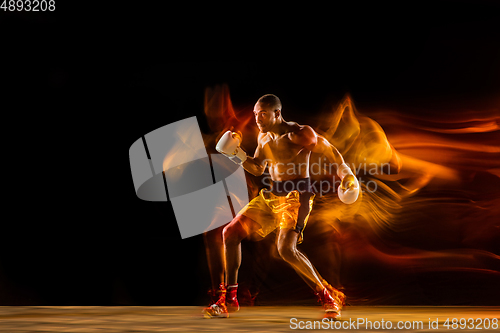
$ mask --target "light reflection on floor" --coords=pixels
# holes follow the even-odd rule
[[[201,307],[138,307],[134,306],[104,307],[83,306],[73,307],[32,307],[16,306],[14,307],[0,307],[0,332],[203,332],[207,331],[220,332],[287,332],[310,328],[314,328],[314,321],[319,321],[316,325],[318,331],[332,330],[355,331],[388,331],[415,332],[458,331],[462,332],[479,331],[500,331],[493,318],[500,318],[500,307],[366,307],[360,306],[346,307],[343,313],[343,321],[335,325],[321,322],[321,308],[308,306],[285,306],[277,307],[267,306],[245,307],[227,319],[204,319],[201,314]],[[397,327],[400,322],[408,328],[413,324],[413,328],[407,329]],[[450,330],[443,326],[449,317]],[[466,324],[461,326],[459,320],[463,317]],[[457,318],[455,329],[453,329],[453,318]],[[438,329],[433,329],[435,324],[437,319]]]

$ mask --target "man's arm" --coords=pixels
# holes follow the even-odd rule
[[[260,133],[258,137],[258,144],[255,152],[253,157],[248,157],[242,165],[245,170],[253,175],[257,176],[261,176],[264,172],[267,165],[267,161],[264,157],[263,149],[261,147],[262,142],[261,141],[262,137],[266,134]]]
[[[226,131],[219,139],[216,146],[216,150],[226,156],[235,163],[243,166],[243,168],[253,175],[258,176],[262,175],[267,164],[266,160],[261,157],[262,153],[261,152],[261,135],[259,135],[258,146],[253,158],[248,156],[244,150],[239,147],[242,140],[241,135],[242,134],[229,131]]]
[[[314,152],[323,153],[328,158],[329,162],[336,165],[337,169],[337,174],[341,180],[341,183],[337,189],[340,200],[346,204],[350,204],[356,201],[359,195],[359,183],[351,169],[344,161],[342,156],[335,147],[328,142],[324,137],[317,135],[317,142],[315,146],[312,150]]]
[[[339,152],[327,139],[322,136],[318,134],[309,126],[305,125],[303,126],[297,125],[298,129],[294,131],[289,134],[290,140],[294,143],[302,146],[314,152],[324,154],[328,159],[330,163],[340,166],[344,161],[342,156]]]
[[[329,162],[338,166],[339,166],[344,163],[344,160],[342,156],[336,148],[325,138],[323,136],[317,135],[317,142],[313,149],[311,150],[314,152],[321,153],[325,155],[329,161]]]

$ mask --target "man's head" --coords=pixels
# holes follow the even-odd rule
[[[261,132],[268,132],[276,123],[280,123],[282,121],[281,112],[282,107],[280,99],[276,96],[272,94],[266,94],[260,98],[255,105],[253,110],[256,122],[258,127]]]

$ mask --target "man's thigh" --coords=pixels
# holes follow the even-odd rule
[[[246,216],[240,214],[235,217],[224,229],[226,233],[236,234],[242,239],[249,235],[254,233],[261,228],[261,225],[252,219]]]
[[[238,214],[236,218],[237,219],[241,218],[240,222],[245,224],[249,233],[249,234],[256,233],[262,238],[266,237],[269,234],[275,230],[278,226],[276,216],[271,209],[267,204],[262,194],[259,195],[248,203]]]

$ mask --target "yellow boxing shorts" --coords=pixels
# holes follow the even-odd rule
[[[281,229],[290,228],[299,233],[298,244],[302,243],[303,239],[303,231],[307,223],[313,205],[315,194],[311,191],[310,178],[301,178],[299,179],[280,181],[272,181],[272,190],[262,189],[259,193],[259,195],[252,200],[238,213],[251,219],[258,223],[261,227],[257,232],[262,238],[266,236],[277,228]]]

